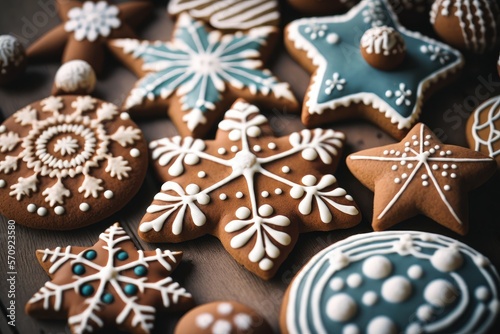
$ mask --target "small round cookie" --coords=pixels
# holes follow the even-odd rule
[[[495,0],[436,0],[432,7],[430,19],[436,33],[446,43],[458,48],[480,54],[495,47],[498,41],[498,31],[500,23],[498,2]]]
[[[288,4],[298,11],[307,15],[325,15],[339,13],[344,11],[350,8],[356,4],[359,0],[333,0],[321,1],[299,0],[288,0]]]
[[[388,231],[354,235],[325,249],[312,258],[295,277],[285,295],[282,306],[280,324],[282,333],[366,333],[370,334],[389,333],[487,333],[498,319],[500,311],[500,279],[496,270],[484,256],[463,243],[441,235],[412,231]]]
[[[86,61],[80,60],[72,60],[62,65],[56,73],[55,80],[52,91],[53,95],[73,94],[77,95],[84,94],[89,94],[94,90],[96,83],[96,76],[93,69]]]
[[[378,69],[387,71],[397,68],[403,61],[406,55],[406,49],[405,42],[400,33],[391,27],[383,26],[369,29],[362,36],[360,44],[361,54],[368,64]]]
[[[469,118],[467,123],[466,132],[467,141],[470,148],[483,153],[495,159],[500,168],[500,96],[497,96],[486,101],[476,108]]]
[[[205,304],[197,307],[193,309],[181,318],[175,329],[174,334],[211,334],[215,333],[234,334],[272,334],[273,332],[266,320],[252,309],[247,306],[237,302],[231,301],[222,301]]]
[[[0,126],[0,212],[8,218],[28,227],[54,230],[69,230],[92,224],[105,218],[122,208],[136,194],[144,179],[148,162],[146,143],[141,131],[132,121],[127,113],[123,113],[114,105],[89,96],[66,95],[68,96],[52,96],[30,105],[16,112]]]
[[[26,66],[26,57],[25,50],[23,46],[18,39],[10,35],[0,35],[0,86],[7,84],[11,82],[17,78],[24,70]]]

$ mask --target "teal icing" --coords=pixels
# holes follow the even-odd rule
[[[94,293],[94,289],[92,285],[88,284],[85,284],[80,287],[80,294],[85,297],[89,297],[90,296]]]
[[[396,324],[398,332],[410,333],[408,326],[418,324],[425,332],[425,326],[450,319],[463,301],[467,306],[451,323],[435,333],[455,333],[466,328],[475,333],[485,333],[498,316],[500,299],[499,295],[500,281],[498,274],[491,264],[481,255],[465,245],[446,237],[418,232],[376,232],[351,237],[329,247],[313,258],[307,265],[307,270],[302,272],[292,285],[291,296],[287,309],[293,308],[296,316],[286,321],[293,321],[294,329],[287,327],[290,333],[303,333],[305,328],[300,325],[301,315],[305,313],[307,321],[307,333],[321,333],[314,324],[314,305],[319,305],[319,319],[328,333],[342,333],[346,326],[355,324],[360,332],[365,332],[370,321],[377,316],[387,316]],[[419,306],[430,305],[424,298],[424,292],[427,285],[437,279],[442,279],[452,284],[458,293],[456,300],[444,307],[433,306],[433,318],[427,322],[418,318],[417,313]],[[357,314],[346,322],[336,322],[329,318],[326,312],[328,300],[337,293],[346,293],[357,302]],[[446,248],[457,243],[464,262],[458,269],[450,273],[438,271],[428,259],[439,249]],[[381,292],[382,286],[386,279],[396,276],[403,276],[411,282],[412,292],[408,299],[399,303],[392,303],[383,299]],[[363,274],[362,267],[364,260],[374,255],[383,255],[394,265],[391,273],[387,278],[372,279]],[[332,274],[328,272],[340,251],[352,259],[348,265]],[[412,244],[410,251],[404,255],[398,254],[396,246],[405,234],[411,234]],[[379,299],[372,307],[362,304],[363,293],[374,290]],[[353,273],[360,274],[363,279],[362,285],[355,288],[347,286],[346,280]],[[413,265],[419,265],[423,270],[422,278],[409,278],[408,269]],[[335,277],[343,280],[344,286],[340,291],[334,291],[330,284]],[[475,295],[478,287],[485,287],[490,295],[482,301]],[[452,275],[458,275],[466,285],[466,290],[460,288],[460,282]],[[318,292],[319,300],[315,300],[311,293],[319,287],[323,287]],[[483,308],[483,313],[475,318],[475,312]],[[311,289],[307,288],[308,279],[312,281]],[[435,240],[427,240],[425,236],[433,236]],[[477,264],[484,260],[483,268]],[[356,256],[360,257],[356,261],[352,260]],[[314,272],[318,267],[320,271]]]
[[[97,252],[93,250],[89,250],[84,253],[84,257],[89,260],[94,260],[97,256]]]
[[[118,252],[116,256],[118,260],[122,261],[127,260],[129,256],[127,252],[125,251],[121,251],[119,252]]]
[[[326,104],[320,109],[328,109],[327,104],[338,100],[345,99],[355,94],[366,93],[374,94],[390,106],[396,112],[404,118],[408,118],[419,111],[418,101],[423,82],[440,72],[445,71],[462,63],[462,57],[459,52],[443,44],[416,33],[410,32],[399,25],[394,14],[385,1],[377,0],[369,0],[363,2],[343,16],[301,19],[294,22],[300,35],[309,45],[302,47],[308,51],[313,50],[313,58],[318,57],[326,60],[326,67],[318,72],[315,84],[319,84],[319,91],[311,90],[310,98],[317,105]],[[365,61],[360,51],[360,41],[363,34],[368,29],[384,25],[392,27],[400,33],[406,44],[407,52],[404,62],[396,69],[392,71],[385,71],[374,68]],[[343,89],[328,90],[328,80],[331,80],[336,72],[344,80]],[[401,84],[404,84],[404,91],[412,91],[407,103],[398,104],[396,92],[401,90]],[[327,37],[333,33],[339,36],[335,43]],[[429,45],[436,53],[428,51]],[[386,96],[387,91],[391,91],[391,97]]]

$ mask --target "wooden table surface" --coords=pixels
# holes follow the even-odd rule
[[[17,252],[16,311],[16,328],[8,326],[4,315],[0,320],[0,333],[70,333],[65,321],[38,321],[24,314],[24,304],[49,279],[35,258],[35,250],[70,245],[93,246],[101,232],[117,220],[128,231],[139,248],[148,250],[158,248],[184,251],[184,259],[173,276],[192,294],[198,304],[219,300],[236,300],[247,304],[260,312],[278,333],[278,318],[283,293],[294,275],[315,253],[327,246],[350,235],[371,231],[373,194],[356,180],[342,161],[336,174],[340,184],[355,198],[361,209],[364,218],[357,228],[326,233],[312,233],[301,235],[293,251],[272,280],[266,282],[241,267],[228,254],[217,239],[207,236],[195,241],[178,244],[147,244],[136,237],[137,226],[147,207],[161,185],[150,170],[140,191],[124,209],[101,222],[86,228],[65,232],[37,230],[16,226]],[[464,131],[467,117],[477,103],[500,93],[500,80],[496,72],[496,58],[494,54],[480,57],[467,57],[467,65],[463,75],[455,84],[438,93],[425,104],[421,119],[446,143],[466,146]],[[398,230],[412,229],[443,234],[461,240],[489,257],[496,267],[500,267],[500,176],[498,171],[494,178],[470,195],[470,233],[465,237],[461,237],[420,215],[396,226]],[[3,0],[0,15],[0,34],[10,33],[21,37],[25,46],[59,23],[59,18],[51,10],[55,0]],[[48,96],[58,62],[30,67],[20,82],[10,87],[0,89],[0,115],[6,118],[25,105]],[[97,85],[94,96],[120,105],[136,80],[135,76],[109,56],[109,66]],[[363,121],[352,121],[326,126],[345,132],[347,136],[346,154],[395,141],[373,125]],[[279,45],[274,57],[269,65],[282,80],[288,81],[299,98],[303,97],[309,82],[309,75],[293,61]],[[165,11],[167,1],[155,1],[156,7],[154,16],[139,34],[144,39],[169,39],[173,23]],[[7,219],[0,216],[0,299],[3,315],[8,302],[6,277],[7,267]],[[303,128],[298,115],[288,115],[279,110],[264,110],[277,134],[283,135]],[[178,134],[168,117],[138,122],[148,140]],[[156,333],[170,333],[180,315],[157,316]],[[286,22],[294,17],[289,8],[282,4]],[[463,106],[464,113],[447,111],[455,105]]]

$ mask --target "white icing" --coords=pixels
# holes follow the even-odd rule
[[[377,316],[369,322],[366,331],[367,334],[397,334],[398,330],[395,324],[392,320],[387,317],[383,316]]]
[[[291,170],[290,169],[288,166],[283,166],[282,168],[282,172],[286,174],[290,173]]]
[[[339,277],[335,277],[335,278],[331,280],[330,284],[330,288],[335,291],[339,291],[343,289],[344,287],[344,283],[343,279]]]
[[[393,28],[385,26],[379,27],[374,27],[366,31],[363,35],[360,43],[361,47],[365,49],[366,53],[370,54],[374,53],[374,54],[387,56],[395,54],[400,54],[406,51],[404,40],[401,35]]]
[[[351,288],[356,288],[360,286],[362,284],[363,280],[361,275],[356,273],[353,273],[347,277],[347,285]]]
[[[88,94],[94,90],[96,82],[96,77],[93,68],[86,62],[82,60],[72,60],[62,65],[56,73],[54,82],[56,87],[66,93],[74,93],[78,91],[82,91]]]
[[[426,322],[431,321],[434,315],[434,311],[433,308],[429,305],[421,305],[417,310],[417,317],[422,321]]]
[[[349,325],[345,326],[342,334],[359,334],[361,333],[357,325],[353,324],[347,324]]]
[[[276,188],[274,192],[275,192],[276,195],[281,195],[283,192],[284,191],[280,188]]]
[[[453,245],[447,248],[439,249],[435,252],[431,258],[431,262],[434,267],[438,270],[444,272],[448,272],[455,271],[461,267],[463,263],[463,257],[459,251],[458,246]]]
[[[233,319],[234,324],[236,325],[237,329],[245,331],[245,330],[249,330],[252,326],[253,321],[251,316],[247,314],[241,313],[240,314],[236,314]]]
[[[327,79],[325,82],[326,86],[325,91],[326,94],[331,94],[334,90],[341,91],[344,89],[344,85],[348,84],[347,83],[345,79],[341,77],[339,73],[335,72],[332,77],[331,79]],[[315,158],[313,158],[309,160],[313,160]]]
[[[31,213],[32,213],[36,212],[37,208],[38,207],[34,204],[32,203],[27,206],[27,211]]]
[[[48,210],[47,209],[43,207],[39,207],[36,212],[37,212],[38,215],[44,217],[42,216],[46,216],[48,212]]]
[[[226,194],[223,193],[219,195],[219,199],[223,201],[227,199],[228,198]]]
[[[214,320],[214,316],[208,313],[200,313],[195,319],[195,323],[197,327],[202,329],[206,329],[212,324]]]
[[[271,142],[268,144],[268,148],[271,150],[273,150],[277,149],[277,145],[275,143]]]
[[[444,307],[454,302],[458,296],[458,292],[452,284],[447,281],[443,279],[436,279],[428,284],[425,289],[424,293],[424,297],[427,302],[434,306],[439,307]]]
[[[79,209],[84,212],[88,211],[89,209],[90,211],[90,205],[87,203],[82,203],[79,205]]]
[[[395,276],[388,279],[383,283],[381,292],[384,299],[389,302],[394,303],[400,303],[405,301],[411,296],[412,292],[412,286],[409,280],[402,276]]]
[[[126,112],[122,112],[120,115],[120,119],[124,120],[128,120],[130,119],[130,115]]]
[[[202,171],[198,172],[198,177],[201,178],[205,178],[206,176],[206,172]]]
[[[241,198],[244,196],[242,192],[237,192],[236,195],[236,197],[240,199]]]
[[[0,179],[0,188],[4,188],[6,185],[6,181],[2,179]]]
[[[377,255],[371,257],[364,261],[362,269],[364,275],[372,279],[380,279],[385,278],[391,274],[392,270],[392,263],[384,256]]]
[[[222,315],[227,315],[233,312],[233,306],[229,303],[220,303],[217,307],[217,312]]]
[[[364,293],[362,299],[363,304],[367,306],[372,306],[376,304],[378,300],[378,298],[377,294],[373,291],[368,291]]]
[[[270,196],[269,192],[265,191],[264,190],[261,194],[262,197],[265,198],[269,197]]]
[[[84,1],[81,7],[72,7],[67,14],[68,18],[64,26],[65,31],[70,32],[74,32],[74,38],[78,41],[87,40],[94,43],[100,36],[107,37],[110,35],[112,30],[120,27],[121,23],[118,17],[119,12],[119,8],[113,5],[109,5],[106,1],[100,1],[96,3],[89,1]]]
[[[486,301],[490,296],[491,295],[488,289],[484,286],[481,286],[477,288],[475,292],[475,296],[478,300],[482,301]]]
[[[348,321],[353,318],[356,314],[357,310],[357,305],[355,301],[348,295],[344,293],[340,293],[335,295],[328,300],[326,307],[326,313],[329,318],[334,321],[340,322],[344,322]]]
[[[485,150],[490,157],[495,158],[500,155],[500,149],[498,149],[498,144],[500,141],[500,128],[497,124],[500,119],[500,96],[497,96],[488,100],[480,105],[473,113],[473,121],[469,133],[471,132],[474,143],[474,149],[478,151]],[[489,133],[487,138],[480,136],[480,133]],[[480,120],[485,113],[486,117],[485,122]]]
[[[64,207],[60,206],[56,206],[54,209],[54,212],[58,215],[62,215],[66,212],[65,211]]]
[[[422,278],[424,272],[423,271],[422,267],[418,265],[412,265],[408,270],[408,277],[409,277],[414,280]]]
[[[115,196],[114,195],[113,191],[109,190],[106,190],[104,193],[104,197],[107,199],[111,199]]]
[[[135,158],[139,157],[140,155],[140,151],[138,149],[134,148],[130,150],[130,155]]]
[[[340,37],[335,33],[329,33],[326,38],[327,42],[330,44],[336,44],[340,41]]]
[[[25,58],[25,54],[24,49],[21,43],[15,37],[8,35],[0,35],[0,74],[5,74],[7,70],[6,69],[7,67],[12,65],[16,67],[20,66],[23,62]]]

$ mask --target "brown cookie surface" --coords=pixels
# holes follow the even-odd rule
[[[211,334],[215,333],[234,334],[272,334],[273,332],[271,328],[265,319],[252,309],[245,305],[234,301],[218,301],[199,306],[193,309],[181,318],[175,329],[174,334]]]
[[[141,131],[130,119],[129,115],[120,111],[115,105],[87,96],[70,95],[58,97],[52,96],[23,108],[14,114],[0,126],[0,210],[2,214],[20,224],[35,228],[58,230],[66,230],[78,228],[100,221],[122,208],[138,191],[144,179],[148,163],[147,146]]]
[[[361,151],[348,156],[346,162],[350,170],[358,180],[375,193],[372,226],[375,231],[385,230],[402,221],[421,213],[459,234],[465,235],[468,230],[468,191],[476,188],[488,180],[496,172],[496,165],[494,160],[481,153],[462,147],[442,144],[430,129],[420,122],[408,134],[401,142],[394,144]]]
[[[152,331],[157,313],[183,311],[192,306],[192,296],[169,277],[182,260],[182,252],[173,252],[166,250],[143,251],[137,249],[128,234],[116,223],[101,234],[97,243],[90,247],[79,247],[69,246],[37,251],[37,257],[40,264],[51,278],[28,302],[25,311],[30,315],[39,319],[67,319],[71,332],[77,334],[101,332],[107,329],[120,330],[129,333],[146,334]]]
[[[296,243],[299,233],[311,231],[326,231],[349,228],[360,222],[361,217],[353,198],[343,189],[339,187],[333,174],[341,156],[344,139],[343,133],[323,129],[305,130],[280,138],[274,137],[266,118],[260,114],[259,109],[239,99],[225,115],[225,119],[220,123],[216,139],[204,141],[190,137],[178,137],[160,139],[151,143],[154,166],[164,184],[148,209],[139,226],[139,236],[149,242],[182,242],[210,234],[219,238],[226,249],[235,259],[253,273],[265,279],[273,277]]]

